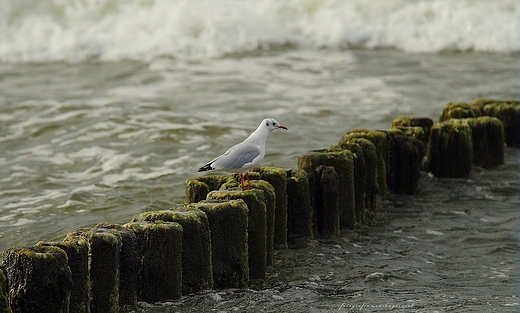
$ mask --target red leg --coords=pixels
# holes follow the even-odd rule
[[[250,180],[248,174],[248,172],[246,172],[246,176],[248,183],[249,190],[253,189],[252,188]]]
[[[243,175],[242,173],[239,173],[239,175],[241,183],[242,190],[245,190],[244,186],[244,182]]]

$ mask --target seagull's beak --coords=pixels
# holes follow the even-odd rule
[[[283,129],[288,130],[288,128],[284,126],[281,125],[277,127],[280,129]]]

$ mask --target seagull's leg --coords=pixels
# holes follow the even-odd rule
[[[246,173],[246,177],[248,182],[248,186],[249,188],[247,189],[251,190],[252,188],[248,173],[247,171]]]
[[[241,182],[241,186],[243,191],[245,190],[244,186],[244,182],[243,175],[242,173],[239,173],[240,180]]]

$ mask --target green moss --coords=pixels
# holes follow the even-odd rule
[[[212,190],[216,190],[220,189],[221,185],[225,183],[229,178],[229,176],[221,175],[208,175],[206,176],[201,176],[193,178],[187,180],[185,184],[186,188],[186,204],[199,202],[200,201],[206,199],[207,194]]]
[[[241,191],[241,184],[239,176],[239,173],[233,173],[229,179],[224,183],[221,185],[219,190],[227,190],[240,189]],[[251,182],[255,180],[260,180],[260,173],[251,172],[247,172]],[[243,174],[244,176],[244,187],[248,187],[247,179],[245,178],[245,174]]]
[[[478,105],[466,103],[450,102],[443,109],[442,113],[440,117],[440,122],[448,120],[452,118],[472,118],[481,116],[482,114],[481,108]]]
[[[216,289],[235,288],[243,288],[249,285],[248,243],[248,207],[242,199],[226,201],[202,201],[196,204],[190,204],[189,208],[195,208],[205,212],[208,218],[209,224],[211,231],[213,272],[214,285]]]
[[[429,134],[430,133],[426,134],[423,128],[418,126],[393,126],[392,129],[396,129],[400,131],[407,136],[415,138],[419,140],[425,145],[427,145],[429,140]]]
[[[478,107],[483,107],[488,104],[495,103],[502,103],[510,105],[519,105],[520,103],[518,100],[514,99],[508,99],[504,100],[489,98],[476,98],[473,103],[476,105],[480,106]]]
[[[501,101],[496,99],[490,98],[480,97],[482,98],[478,98],[473,101],[473,104],[478,105],[476,106],[482,107],[487,104],[490,103],[498,102]]]
[[[392,121],[392,127],[397,127],[395,128],[401,129],[401,127],[405,127],[403,131],[408,135],[411,135],[422,141],[427,144],[430,134],[430,130],[434,123],[432,119],[427,117],[404,116],[406,117],[401,117],[397,118]],[[415,128],[420,127],[423,131],[422,133]],[[408,127],[411,127],[413,129],[412,131],[408,130]]]

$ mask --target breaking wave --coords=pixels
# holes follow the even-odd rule
[[[5,0],[0,3],[0,62],[41,62],[58,61],[79,62],[91,59],[104,61],[133,60],[148,60],[162,56],[180,58],[218,57],[225,55],[286,46],[321,48],[393,48],[415,53],[435,53],[445,51],[477,51],[499,53],[516,53],[519,47],[519,6],[517,0],[463,0],[459,1],[445,0],[285,0],[44,0]]]

